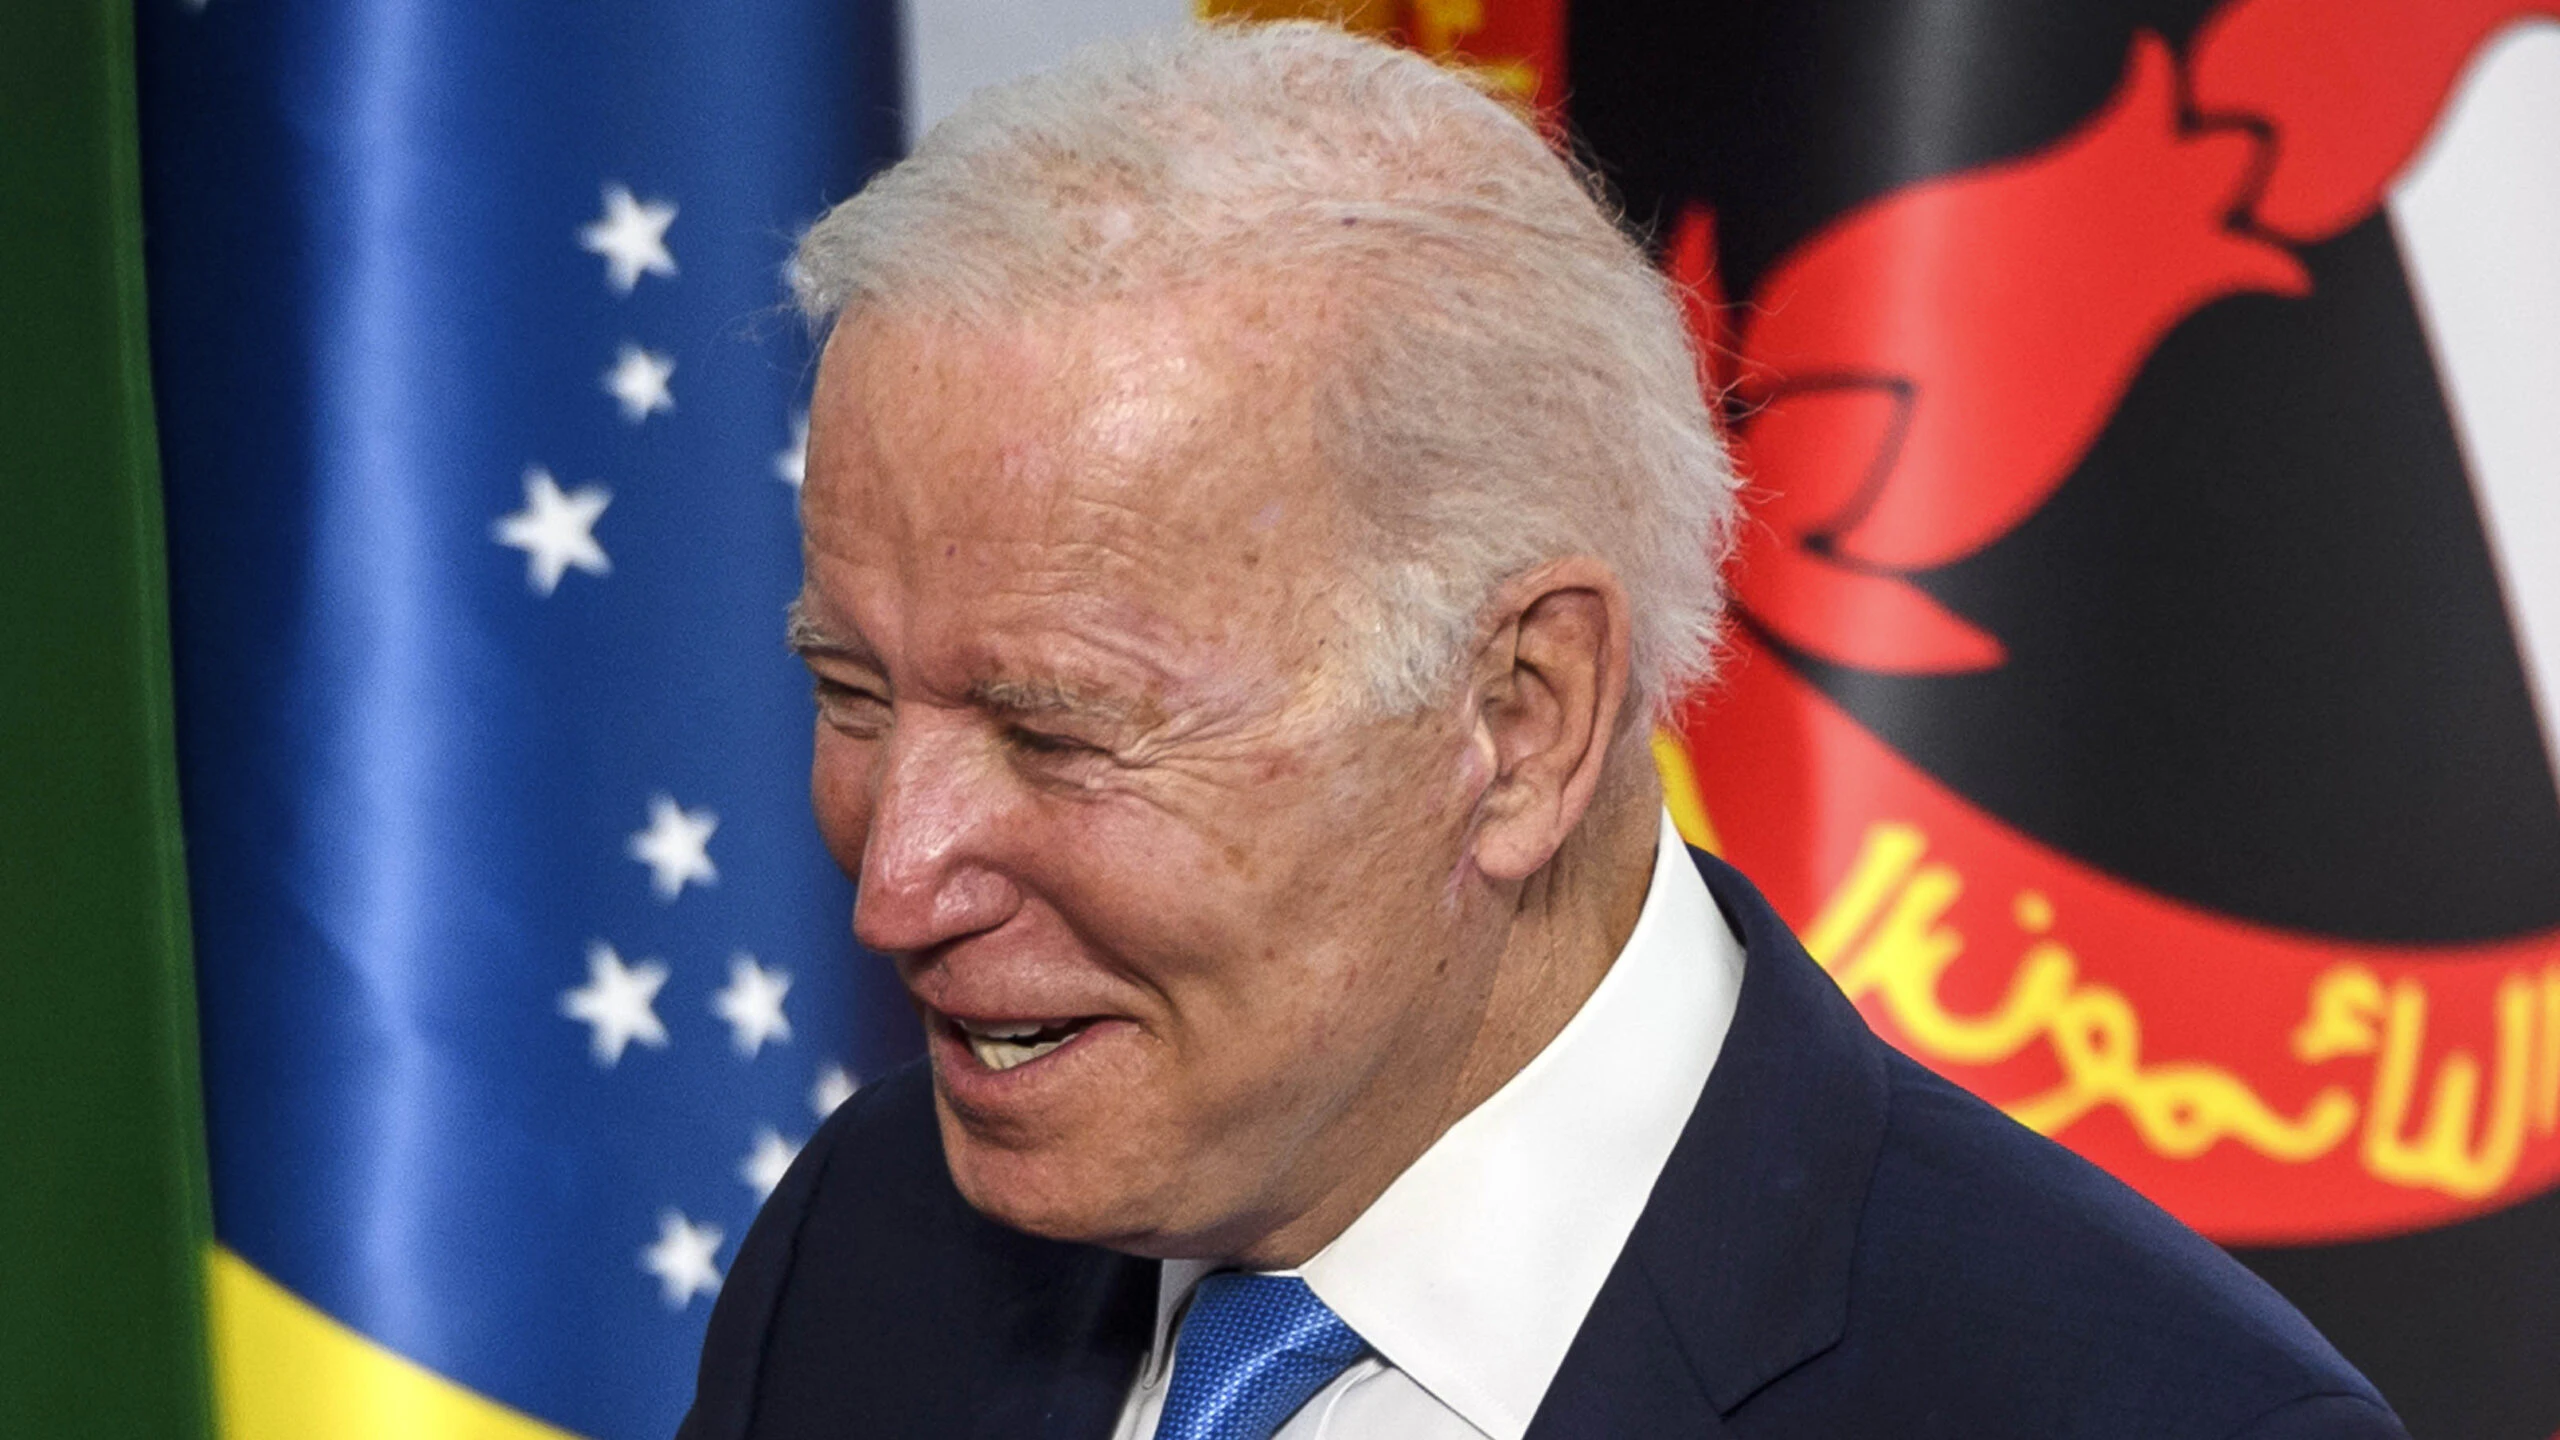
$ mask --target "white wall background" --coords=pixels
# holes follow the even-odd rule
[[[2390,195],[2389,208],[2446,387],[2538,703],[2555,780],[2560,778],[2560,263],[2560,168],[2553,165],[2553,137],[2560,136],[2560,23],[2517,25],[2478,56],[2432,141]]]
[[[1192,0],[906,0],[909,141],[977,89],[1037,69],[1087,41],[1187,24],[1193,13]]]

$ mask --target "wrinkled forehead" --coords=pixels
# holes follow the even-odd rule
[[[1263,550],[1330,525],[1335,488],[1317,462],[1313,433],[1314,320],[1273,295],[1247,290],[1151,296],[1025,316],[996,327],[894,312],[852,317],[829,340],[813,400],[808,523],[814,533],[854,508],[871,528],[969,510],[979,525],[1056,532],[1083,522],[1152,545],[1204,544],[1242,532],[1263,536]]]
[[[1306,646],[1334,627],[1331,600],[1350,552],[1335,487],[1317,464],[1306,353],[1287,332],[1289,320],[1246,298],[1225,294],[1187,303],[1167,297],[1031,318],[995,330],[917,317],[865,316],[840,327],[825,356],[814,396],[803,517],[810,605],[832,622],[858,627],[895,651],[993,675],[1037,669],[1038,656],[1103,647],[1139,668],[1207,674],[1234,669],[1315,676]]]

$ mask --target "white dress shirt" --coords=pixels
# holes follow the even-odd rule
[[[1744,956],[1665,814],[1649,887],[1636,926],[1600,984],[1564,1028],[1519,1073],[1441,1136],[1345,1231],[1295,1273],[1373,1348],[1283,1424],[1274,1440],[1521,1440],[1697,1103],[1734,1013]],[[1115,1427],[1115,1440],[1152,1440],[1166,1395],[1178,1317],[1209,1261],[1170,1261],[1163,1264],[1155,1338]]]

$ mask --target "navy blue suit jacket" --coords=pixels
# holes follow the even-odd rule
[[[1696,862],[1747,955],[1736,1015],[1698,1106],[1537,1414],[1529,1438],[1695,1436],[1994,1440],[1998,1437],[2244,1440],[2406,1435],[2375,1391],[2280,1297],[2218,1250],[2098,1170],[1900,1056],[1872,1033],[1746,879],[1703,854]],[[683,1440],[883,1440],[892,1437],[1106,1440],[1152,1330],[1157,1264],[1007,1231],[971,1211],[951,1184],[941,1153],[927,1075],[914,1067],[864,1090],[820,1129],[749,1232],[716,1304]]]

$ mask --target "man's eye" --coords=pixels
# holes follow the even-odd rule
[[[1015,726],[1008,729],[1008,742],[1016,749],[1029,754],[1045,756],[1098,756],[1106,753],[1100,747],[1071,737]]]
[[[815,679],[814,690],[821,715],[829,724],[857,728],[876,728],[885,721],[888,706],[885,699],[873,691],[823,677]]]

